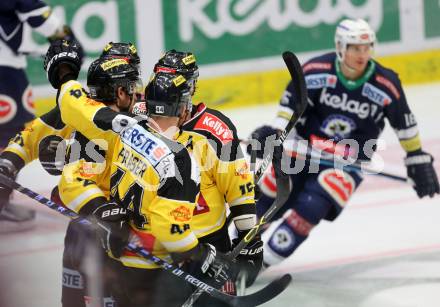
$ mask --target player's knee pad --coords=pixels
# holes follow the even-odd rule
[[[269,265],[277,264],[292,254],[307,237],[314,226],[315,226],[301,216],[292,208],[285,212],[282,218],[272,223],[270,227],[263,233],[264,249],[264,261]]]

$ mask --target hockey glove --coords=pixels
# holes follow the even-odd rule
[[[78,77],[82,62],[80,47],[76,42],[69,42],[65,40],[56,40],[51,43],[44,60],[44,68],[47,74],[47,77],[53,88],[59,89],[62,84],[70,80],[76,80]]]
[[[241,271],[245,270],[246,276],[246,287],[250,287],[254,282],[263,265],[263,243],[261,239],[260,235],[256,235],[248,244],[244,249],[242,249],[239,256],[237,256],[237,261]],[[233,240],[233,248],[242,240],[247,233],[246,231],[239,231],[238,238]]]
[[[428,196],[433,197],[436,193],[440,193],[440,189],[437,175],[433,166],[433,157],[428,153],[424,152],[421,150],[416,150],[418,151],[407,153],[405,160],[405,164],[407,167],[407,174],[409,178],[411,178],[414,184],[414,188],[419,198],[423,198],[424,196]]]
[[[257,128],[251,135],[251,142],[252,143],[247,146],[247,153],[251,155],[251,151],[256,151],[256,157],[262,159],[264,154],[266,143],[266,141],[271,139],[274,141],[278,133],[278,130],[273,128],[270,126],[264,125],[264,126]]]
[[[66,147],[66,143],[61,137],[54,135],[49,135],[42,139],[39,144],[39,160],[44,169],[51,175],[57,176],[61,175],[65,161]]]
[[[216,250],[216,248],[210,244],[204,243],[200,245],[201,250],[200,263],[200,270],[206,282],[217,288],[221,287],[229,280],[234,280],[237,272],[236,264],[227,259],[224,254]]]
[[[6,159],[0,158],[0,174],[1,174],[11,179],[11,180],[15,180],[16,175],[18,171],[17,170],[17,169],[12,162]],[[0,183],[0,210],[9,202],[9,198],[11,193],[12,193],[12,189],[7,186]]]
[[[127,210],[114,202],[110,202],[102,205],[94,210],[93,214],[97,221],[97,229],[99,238],[103,247],[109,255],[115,258],[119,258],[121,255],[128,242],[130,232],[130,228],[128,224],[128,217]]]
[[[82,63],[82,60],[84,56],[84,50],[81,43],[78,40],[74,34],[72,30],[68,25],[64,25],[62,28],[53,35],[49,37],[48,38],[49,43],[52,43],[57,40],[65,40],[70,43],[75,43],[78,47],[78,51],[77,51]]]

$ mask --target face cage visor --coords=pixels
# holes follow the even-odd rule
[[[112,103],[116,101],[117,94],[117,90],[120,86],[125,90],[128,95],[132,98],[135,93],[137,93],[137,90],[139,79],[134,80],[125,80],[117,81],[113,84],[102,87],[100,86],[89,85],[89,94],[90,98],[94,100],[103,102]]]

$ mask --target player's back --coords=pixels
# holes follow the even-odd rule
[[[253,185],[253,178],[240,147],[235,127],[228,117],[216,110],[208,108],[203,104],[198,104],[196,114],[182,126],[183,131],[177,140],[186,146],[196,159],[201,171],[201,180],[200,193],[192,222],[197,236],[202,237],[213,233],[219,230],[224,226],[226,219],[226,202],[232,211],[237,209],[241,212],[251,211],[254,202]]]
[[[63,120],[67,125],[71,125],[91,141],[95,143],[99,140],[107,142],[106,169],[110,168],[110,195],[121,204],[131,211],[130,223],[133,231],[137,234],[143,246],[158,256],[166,258],[169,252],[187,251],[197,245],[198,241],[190,227],[191,218],[199,188],[199,173],[196,163],[190,156],[184,146],[157,133],[144,123],[136,124],[128,124],[136,121],[131,118],[114,112],[101,103],[88,98],[82,88],[81,84],[75,81],[71,81],[63,85],[59,98],[60,107]],[[152,268],[154,265],[135,255],[127,253],[120,258],[126,266]]]

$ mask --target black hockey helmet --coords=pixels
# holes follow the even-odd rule
[[[191,105],[191,97],[190,88],[185,78],[181,75],[171,74],[162,72],[158,72],[154,76],[145,89],[145,96],[147,104],[148,115],[154,115],[172,117],[177,117],[181,115],[180,111],[182,105],[186,105],[187,110]]]
[[[87,83],[89,90],[89,94],[92,99],[103,102],[110,103],[116,101],[116,92],[119,87],[123,87],[130,96],[134,95],[139,78],[139,73],[135,65],[130,64],[127,59],[123,58],[101,57],[94,61],[93,61],[89,68],[87,76]]]
[[[178,74],[183,75],[189,84],[191,86],[195,88],[195,84],[199,76],[198,68],[194,54],[190,52],[183,52],[172,49],[163,54],[159,61],[155,64],[154,69],[154,73],[162,72],[167,73]]]
[[[141,75],[140,60],[136,47],[131,42],[127,43],[121,42],[109,42],[104,48],[102,52],[100,57],[123,58],[128,59],[129,63],[135,65],[140,75]],[[144,88],[142,80],[139,78],[138,82],[136,86],[136,92],[138,100],[142,100],[143,98]]]
[[[102,52],[100,57],[124,58],[127,58],[130,64],[139,65],[140,63],[140,59],[135,46],[131,43],[126,43],[120,42],[116,43],[112,42],[109,42],[104,48]]]

